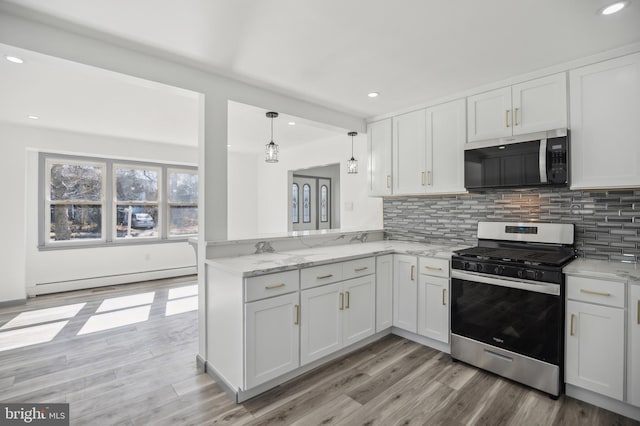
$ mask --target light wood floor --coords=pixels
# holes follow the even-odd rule
[[[22,312],[87,302],[52,341],[0,352],[0,402],[70,402],[71,423],[81,425],[164,425],[237,424],[268,425],[281,424],[314,425],[470,424],[551,425],[631,425],[637,422],[567,397],[554,401],[541,393],[463,364],[452,362],[448,355],[395,336],[389,336],[243,404],[237,406],[208,376],[197,371],[195,362],[198,334],[196,311],[164,316],[169,289],[193,284],[183,280],[163,280],[90,291],[82,291],[38,297],[29,301],[26,306],[0,309],[0,328]],[[107,330],[81,335],[77,334],[104,299],[150,292],[156,292],[148,320]]]

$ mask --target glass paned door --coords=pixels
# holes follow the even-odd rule
[[[289,199],[290,201],[292,231],[305,230],[331,229],[331,210],[332,206],[331,193],[331,179],[294,175]]]

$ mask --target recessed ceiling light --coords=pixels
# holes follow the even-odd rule
[[[296,123],[292,121],[291,121],[287,123],[289,124],[287,125],[294,126]]]
[[[620,11],[621,10],[626,6],[627,6],[628,2],[626,1],[619,1],[606,6],[598,11],[603,15],[610,15]]]
[[[34,120],[37,120],[41,117],[33,115],[28,115],[27,118]]]
[[[379,96],[379,92],[369,92],[367,96],[371,98],[374,98]]]
[[[25,61],[21,59],[21,58],[13,56],[6,55],[5,58],[8,61],[14,63],[21,64]]]

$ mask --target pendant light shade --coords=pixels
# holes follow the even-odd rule
[[[351,158],[347,161],[347,165],[348,173],[351,174],[357,174],[358,172],[358,162],[354,157],[353,152],[354,142],[353,138],[359,134],[356,132],[349,132],[347,136],[351,136],[352,148],[352,154]]]
[[[273,119],[278,117],[278,112],[267,112],[266,116],[271,119],[271,138],[269,143],[265,145],[266,152],[265,153],[265,161],[268,163],[278,163],[278,156],[279,148],[277,144],[273,140]]]

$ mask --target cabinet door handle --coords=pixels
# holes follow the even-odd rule
[[[425,265],[425,269],[437,271],[441,271],[443,269],[440,267],[435,267],[427,265]]]
[[[427,174],[427,185],[431,186],[431,171],[428,171]]]
[[[506,110],[505,113],[505,125],[507,128],[510,127],[509,122],[509,114],[510,110]]]
[[[300,309],[299,305],[296,304],[295,307],[295,314],[294,325],[299,325],[300,315]]]
[[[280,288],[285,287],[286,284],[284,283],[281,283],[277,284],[265,286],[265,289],[268,290],[276,289]]]
[[[445,306],[446,304],[446,300],[445,302],[446,296],[446,289],[443,289],[442,292],[442,305]]]
[[[575,315],[573,314],[571,314],[570,319],[570,336],[574,336],[574,325]]]
[[[415,266],[413,265],[411,265],[410,274],[410,280],[413,281],[414,279]]]
[[[424,186],[426,185],[426,174],[425,172],[421,172],[421,185]]]
[[[333,277],[333,274],[329,274],[327,275],[321,276],[317,276],[316,279],[327,279]]]
[[[386,186],[388,190],[390,187],[390,181],[391,177],[392,176],[388,175],[386,177]]]
[[[350,308],[350,292],[348,291],[346,291],[346,301],[345,308],[348,309]]]
[[[519,108],[515,108],[514,113],[514,126],[518,126],[519,125],[518,120],[518,114]]]
[[[640,298],[637,302],[637,324],[640,325]]]
[[[594,295],[608,297],[612,295],[609,293],[593,291],[591,290],[581,289],[580,292],[583,293],[591,295]]]
[[[344,293],[340,292],[340,299],[339,310],[344,310]]]

